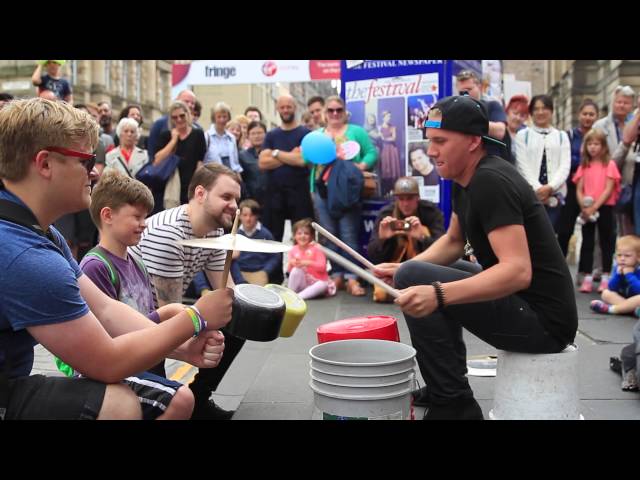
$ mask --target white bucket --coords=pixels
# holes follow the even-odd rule
[[[496,420],[573,420],[584,419],[579,411],[578,368],[578,354],[577,347],[571,345],[558,354],[529,354],[499,351],[494,399],[494,407],[489,414],[490,418]]]
[[[324,419],[411,419],[411,392],[414,388],[415,380],[415,349],[405,344],[385,340],[363,339],[352,339],[324,343],[313,347],[309,353],[311,357],[310,386],[314,393],[315,406],[322,412]]]

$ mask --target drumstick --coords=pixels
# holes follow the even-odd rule
[[[359,261],[368,268],[372,270],[375,268],[375,265],[356,251],[350,247],[345,243],[336,237],[316,222],[312,222],[312,226],[320,233],[335,244],[340,247]]]
[[[346,269],[359,276],[370,283],[375,285],[383,289],[395,298],[399,296],[400,292],[372,274],[363,269],[336,253],[321,245],[318,246],[332,262],[336,262]]]
[[[227,284],[228,277],[232,260],[233,250],[228,250],[226,257],[223,271],[221,288],[226,288]],[[241,210],[237,209],[232,229],[231,234],[233,238],[233,242],[232,246],[235,246],[235,238],[238,226],[240,211]]]

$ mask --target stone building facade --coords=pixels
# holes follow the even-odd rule
[[[548,61],[547,76],[547,91],[552,97],[556,108],[554,120],[559,127],[566,128],[577,123],[578,108],[584,98],[591,98],[600,106],[602,116],[609,112],[614,89],[620,85],[630,85],[636,92],[640,92],[640,60],[554,60]]]
[[[149,128],[152,122],[163,114],[171,99],[171,60],[69,60],[62,68],[63,76],[69,79],[73,89],[74,103],[82,103],[106,101],[110,102],[116,118],[120,110],[129,103],[141,104],[143,110],[145,130]],[[0,91],[8,92],[17,97],[33,97],[36,91],[30,80],[36,66],[36,60],[0,60]]]

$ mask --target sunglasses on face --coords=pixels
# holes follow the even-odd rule
[[[182,113],[178,115],[172,115],[171,118],[172,120],[185,119],[186,117],[186,113]]]
[[[92,153],[86,153],[60,147],[47,147],[43,150],[46,150],[68,156],[81,159],[80,162],[85,168],[87,170],[87,174],[90,175],[95,165],[96,161],[96,155]]]
[[[335,114],[342,113],[344,112],[344,108],[338,108],[334,109],[330,108],[328,108],[326,109],[327,113],[331,114]]]

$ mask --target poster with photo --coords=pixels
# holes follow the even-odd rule
[[[422,74],[362,80],[345,83],[345,97],[351,117],[350,122],[364,127],[379,153],[379,157],[375,170],[380,180],[382,197],[389,196],[398,177],[411,175],[411,168],[408,164],[408,143],[424,140],[424,133],[420,123],[424,123],[425,112],[437,101],[439,93],[439,73],[427,73]]]
[[[428,141],[423,140],[415,142],[408,143],[408,158],[409,162],[407,175],[423,180],[419,183],[421,186],[421,198],[435,203],[439,203],[440,193],[440,179],[433,160],[427,155],[428,147]]]

